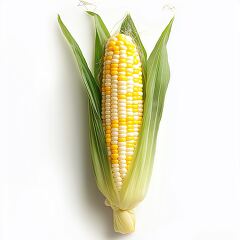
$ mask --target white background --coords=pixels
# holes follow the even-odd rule
[[[153,175],[148,194],[136,211],[137,218],[136,233],[123,237],[113,232],[111,209],[104,206],[104,199],[98,191],[94,181],[90,160],[88,140],[87,98],[81,83],[77,67],[71,52],[58,27],[56,18],[58,12],[79,43],[90,66],[92,67],[94,31],[92,19],[81,10],[77,0],[48,0],[36,1],[28,0],[14,1],[0,0],[0,112],[1,124],[0,137],[1,141],[0,172],[0,240],[93,240],[123,239],[202,240],[240,240],[240,234],[240,55],[240,2],[236,0],[184,0],[171,2],[176,8],[176,16],[168,46],[171,75],[162,122],[160,128]],[[168,11],[161,9],[169,2],[153,0],[143,1],[124,0],[118,1],[97,1],[97,10],[113,34],[126,12],[130,11],[149,54],[170,16]]]

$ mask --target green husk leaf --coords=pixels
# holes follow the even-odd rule
[[[120,32],[127,35],[131,36],[133,39],[138,48],[139,53],[142,65],[143,79],[143,84],[144,96],[145,98],[145,87],[147,80],[147,54],[140,37],[138,33],[137,29],[129,13],[124,19],[121,25]]]
[[[58,16],[58,21],[62,31],[67,40],[71,47],[76,59],[82,79],[87,91],[88,96],[94,109],[99,116],[100,116],[101,110],[101,95],[99,86],[97,82],[94,78],[89,68],[80,48],[77,43],[64,24],[61,19],[59,15]]]
[[[118,195],[115,189],[113,182],[110,166],[107,155],[105,136],[104,131],[102,126],[101,113],[101,96],[99,87],[97,82],[90,71],[81,51],[81,50],[76,42],[61,20],[60,16],[58,16],[58,21],[63,33],[68,41],[72,49],[78,64],[82,79],[86,88],[88,94],[89,100],[89,114],[90,136],[90,144],[92,159],[93,168],[96,179],[97,184],[99,189],[107,199],[111,202],[117,202]]]
[[[95,44],[95,62],[94,75],[96,80],[100,83],[102,78],[101,76],[103,60],[105,46],[107,41],[110,36],[109,32],[100,16],[97,14],[93,12],[87,11],[88,14],[94,17],[96,31]]]
[[[173,18],[171,20],[161,35],[147,62],[147,72],[148,80],[146,86],[146,96],[144,104],[144,112],[143,121],[140,138],[135,152],[134,160],[129,170],[120,193],[120,201],[122,209],[130,209],[135,207],[144,197],[146,193],[151,175],[154,158],[154,155],[156,147],[157,136],[164,103],[165,96],[170,76],[167,52],[166,47],[171,29]]]

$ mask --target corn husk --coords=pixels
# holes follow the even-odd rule
[[[105,205],[110,206],[113,210],[114,231],[125,234],[135,231],[135,222],[134,209],[144,198],[146,194],[151,176],[155,153],[158,129],[162,114],[165,96],[170,76],[167,52],[166,48],[173,21],[173,17],[162,33],[148,59],[146,52],[130,15],[126,16],[121,25],[120,32],[131,36],[134,40],[139,52],[142,64],[143,74],[144,108],[142,125],[139,139],[134,154],[133,161],[129,169],[120,191],[115,188],[112,175],[110,162],[107,157],[107,151],[104,131],[102,126],[101,113],[101,94],[100,90],[102,75],[102,67],[105,45],[110,35],[100,16],[93,12],[86,12],[94,18],[96,32],[95,37],[95,65],[93,75],[90,70],[80,48],[58,15],[58,21],[63,33],[70,45],[77,61],[82,81],[84,83],[89,100],[89,118],[90,144],[93,169],[95,176],[97,185],[102,194],[106,197]]]

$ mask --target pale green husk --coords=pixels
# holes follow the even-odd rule
[[[101,93],[100,88],[102,75],[101,74],[105,44],[110,35],[100,16],[92,12],[88,12],[94,19],[96,31],[95,42],[95,61],[94,76],[91,72],[78,45],[58,15],[58,21],[63,33],[68,41],[72,49],[78,64],[81,76],[86,88],[89,100],[90,143],[93,167],[94,172],[98,188],[106,198],[106,205],[112,207],[114,216],[114,228],[116,232],[125,233],[133,232],[135,228],[135,219],[133,210],[146,194],[151,176],[156,146],[157,136],[164,103],[164,100],[170,76],[167,52],[166,47],[174,18],[171,20],[161,35],[148,59],[147,55],[136,28],[129,14],[126,16],[121,25],[120,32],[131,36],[134,40],[140,54],[143,71],[144,99],[144,106],[143,121],[140,135],[134,155],[134,159],[131,165],[120,191],[117,191],[114,185],[112,176],[110,163],[108,160],[105,139],[101,118]]]

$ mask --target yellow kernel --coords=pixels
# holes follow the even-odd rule
[[[112,58],[112,56],[106,56],[106,60],[111,60]]]
[[[125,142],[126,140],[126,138],[122,137],[124,138],[119,138],[118,141],[121,142]]]
[[[118,34],[116,37],[120,40],[125,40],[125,36],[122,34]]]
[[[113,154],[112,153],[111,158],[115,160],[118,159],[118,154]]]
[[[126,146],[128,148],[134,148],[135,147],[134,144],[130,143],[127,143]]]
[[[112,128],[118,128],[118,124],[112,124],[112,126],[111,124]]]
[[[117,46],[124,45],[124,42],[122,41],[117,41],[116,44]]]
[[[110,69],[111,65],[110,67],[110,64],[106,64],[108,65],[105,65],[105,69],[107,70]]]
[[[111,75],[117,75],[118,73],[118,71],[111,71]]]
[[[118,150],[114,150],[116,149],[112,150],[111,149],[111,153],[116,154],[118,153]]]
[[[118,160],[112,160],[111,163],[114,164],[118,164]]]
[[[121,72],[125,72],[126,70],[126,68],[118,68],[118,71]]]
[[[112,63],[111,66],[111,68],[118,68],[118,64]]]
[[[133,159],[133,157],[131,156],[126,156],[126,160],[129,161]]]
[[[111,123],[114,124],[118,124],[118,120],[112,120]]]
[[[118,149],[118,145],[113,144],[112,146],[111,144],[111,149],[114,150]]]
[[[117,43],[116,42],[111,40],[111,41],[108,42],[107,46],[113,46]]]
[[[126,122],[126,118],[119,118],[119,124],[120,122],[122,126],[124,122],[125,124]]]
[[[127,142],[129,140],[134,140],[134,137],[130,136],[127,136],[126,138]]]
[[[112,47],[114,48],[114,51],[119,51],[119,46],[114,45],[116,46]]]
[[[120,75],[119,77],[118,75],[118,80],[122,81],[126,81],[127,79],[127,77],[122,75]]]
[[[124,95],[118,95],[118,98],[121,99],[126,99],[126,96]]]
[[[132,56],[133,54],[133,52],[132,51],[128,51],[125,53],[129,56]]]
[[[140,70],[139,69],[135,69],[133,73],[135,74],[139,74]]]
[[[126,63],[127,60],[124,58],[120,58],[119,63]]]

